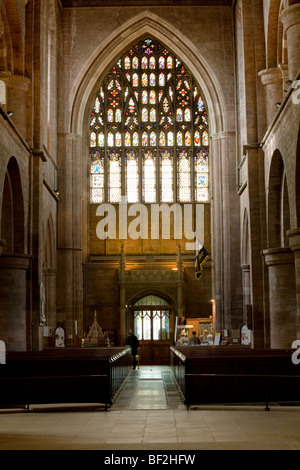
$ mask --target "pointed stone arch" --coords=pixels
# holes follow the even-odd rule
[[[73,134],[83,135],[87,114],[90,110],[92,101],[99,83],[115,59],[120,55],[133,43],[146,35],[150,35],[172,50],[187,66],[203,91],[209,109],[210,121],[210,129],[212,134],[229,129],[226,117],[226,106],[221,87],[214,73],[206,61],[201,57],[197,48],[188,38],[184,37],[178,29],[168,22],[150,11],[144,11],[126,22],[105,39],[88,60],[78,77],[70,94],[70,118],[68,131]]]
[[[25,252],[25,228],[24,205],[22,186],[20,173],[18,164],[16,158],[12,156],[8,163],[4,181],[2,202],[1,223],[1,238],[5,240],[5,244],[3,252],[8,253],[18,253],[20,254]]]

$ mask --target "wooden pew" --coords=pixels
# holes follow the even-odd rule
[[[31,404],[86,403],[104,404],[106,408],[113,403],[114,398],[131,369],[131,352],[129,347],[121,348],[107,348],[71,349],[51,349],[42,351],[18,352],[8,352],[6,358],[6,364],[0,367],[0,406],[26,406],[28,410]]]
[[[174,374],[187,405],[197,404],[236,403],[265,403],[274,402],[300,402],[300,365],[292,364],[292,350],[258,350],[247,348],[231,346],[204,346],[192,347],[171,347],[171,361]]]

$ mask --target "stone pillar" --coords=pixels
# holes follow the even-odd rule
[[[282,74],[279,68],[272,68],[270,69],[266,69],[259,72],[264,89],[265,95],[265,106],[266,112],[267,126],[269,127],[278,109],[276,106],[276,103],[281,103],[283,98],[282,81]]]
[[[127,311],[126,306],[126,299],[125,276],[125,257],[123,244],[121,248],[120,265],[119,277],[120,295],[120,335],[119,344],[124,345],[127,337],[127,333],[126,312]]]
[[[56,324],[56,269],[47,268],[44,272],[43,276],[45,288],[45,304],[46,326],[51,329],[52,333],[51,336],[43,338],[43,343],[45,347],[54,347],[54,335]]]
[[[59,146],[58,150],[59,160],[58,164],[59,168],[58,179],[57,185],[60,192],[60,198],[58,206],[58,229],[57,233],[58,245],[57,270],[57,321],[63,323],[66,333],[66,341],[67,347],[73,347],[76,335],[75,326],[76,324],[78,329],[77,334],[81,336],[83,319],[82,310],[82,287],[83,283],[81,238],[82,234],[81,218],[82,172],[82,161],[81,136],[72,134],[65,134],[61,133],[59,136]]]
[[[252,318],[248,318],[249,306],[250,304],[251,306],[251,280],[250,265],[248,264],[244,264],[246,265],[241,265],[242,271],[242,275],[243,297],[243,324],[245,324],[250,328],[251,328],[252,322]]]
[[[183,286],[184,288],[183,281],[183,270],[181,253],[181,249],[180,245],[178,245],[177,266],[177,274],[178,274],[177,278],[178,282],[177,291],[177,309],[178,317],[180,318],[184,316],[185,316],[183,309]]]
[[[297,338],[295,339],[300,339],[300,227],[290,230],[286,233],[289,238],[290,247],[294,253],[295,271],[296,296],[297,312]]]
[[[29,267],[29,257],[26,255],[13,255],[1,255],[0,260],[0,339],[5,342],[8,350],[14,350],[25,351],[27,348],[27,336],[26,332],[27,312],[27,271]]]
[[[242,304],[240,258],[240,223],[239,200],[236,196],[236,170],[235,133],[228,131],[215,135],[211,137],[211,180],[219,183],[212,186],[212,199],[211,203],[212,211],[212,257],[214,261],[213,272],[213,297],[215,301],[216,315],[216,327],[218,331],[235,329],[242,321]]]
[[[300,68],[300,3],[289,6],[282,11],[280,18],[283,24],[287,39],[288,58],[289,76],[289,80],[296,80],[298,76]]]
[[[270,346],[272,349],[281,348],[290,348],[296,337],[297,325],[296,306],[295,283],[295,276],[294,257],[292,251],[288,248],[275,248],[262,251],[268,268],[269,294],[270,330]]]

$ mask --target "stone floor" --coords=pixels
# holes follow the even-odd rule
[[[269,411],[265,411],[264,406],[210,406],[187,410],[178,393],[169,367],[154,367],[141,366],[139,370],[132,371],[116,401],[109,411],[89,406],[68,408],[33,407],[30,413],[20,410],[0,410],[0,450],[103,450],[107,451],[118,450],[165,450],[230,450],[296,450],[300,449],[300,407],[291,407],[271,406]]]

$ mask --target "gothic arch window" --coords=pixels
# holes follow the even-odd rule
[[[184,63],[157,41],[147,38],[135,44],[119,58],[101,83],[94,100],[89,125],[90,171],[90,203],[114,202],[120,202],[122,196],[126,196],[129,203],[182,202],[204,202],[209,200],[209,146],[208,117],[202,92]]]

